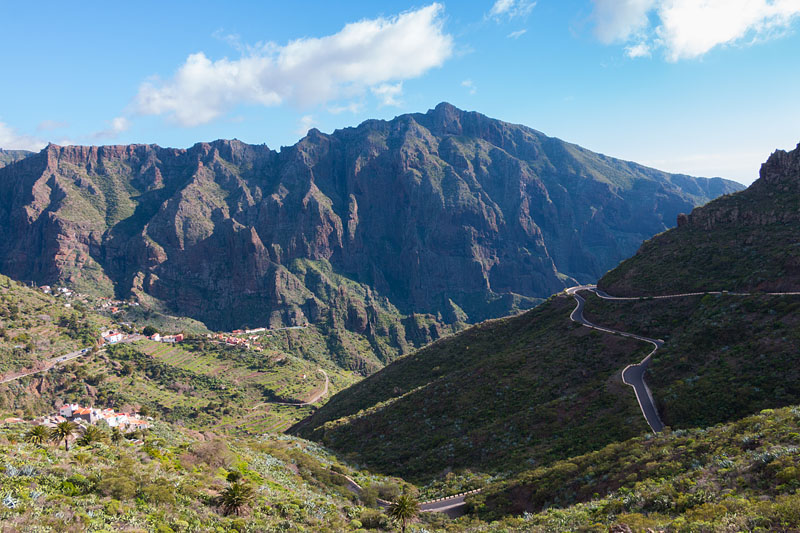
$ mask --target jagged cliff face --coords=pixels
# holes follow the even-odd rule
[[[679,215],[677,228],[644,243],[638,253],[599,281],[599,285],[613,294],[665,294],[693,290],[800,291],[800,145],[793,151],[778,150],[762,165],[759,179],[744,191],[718,199],[685,215]]]
[[[90,147],[53,146],[0,170],[0,268],[15,278],[43,283],[65,282],[82,289],[138,298],[205,321],[212,328],[328,321],[334,326],[383,338],[372,345],[414,346],[437,337],[445,325],[472,322],[526,308],[575,281],[592,281],[634,251],[644,239],[671,226],[678,213],[738,188],[733,182],[672,175],[599,155],[531,130],[442,104],[425,114],[402,115],[391,121],[372,121],[327,135],[313,129],[297,145],[277,151],[232,140],[198,144],[185,151],[150,145]]]

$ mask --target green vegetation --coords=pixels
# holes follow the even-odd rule
[[[419,503],[413,495],[405,493],[397,497],[397,499],[388,507],[387,514],[393,520],[400,523],[402,532],[405,533],[408,522],[414,520],[419,514]]]
[[[101,330],[111,322],[107,318],[96,315],[89,311],[87,305],[81,302],[65,307],[63,299],[50,296],[0,275],[0,375],[6,375],[26,369],[34,368],[43,361],[81,348],[94,346]]]
[[[529,471],[511,479],[490,486],[481,493],[467,498],[471,509],[485,521],[499,520],[495,527],[503,526],[509,531],[558,531],[605,532],[612,526],[626,525],[636,532],[647,530],[679,532],[770,531],[795,531],[800,524],[800,407],[765,411],[727,425],[703,429],[666,431],[656,436],[649,435],[610,445],[597,451]]]
[[[0,521],[5,529],[19,531],[109,531],[113,530],[173,532],[226,531],[274,531],[341,532],[361,527],[358,518],[369,512],[345,486],[344,478],[331,472],[331,467],[355,477],[364,477],[314,444],[280,435],[223,439],[208,432],[204,437],[158,421],[143,437],[143,446],[124,440],[115,445],[97,439],[88,447],[65,448],[24,443],[25,428],[0,428]]]
[[[614,295],[648,295],[727,290],[734,291],[764,290],[771,291],[797,290],[800,285],[800,273],[796,267],[800,262],[800,247],[785,245],[795,241],[800,233],[800,222],[744,226],[721,226],[710,231],[702,227],[687,226],[668,231],[645,242],[637,255],[623,262],[599,281],[598,285]],[[739,194],[721,198],[704,208],[718,207],[739,198]]]
[[[647,348],[639,342],[590,331],[572,324],[568,317],[575,302],[562,294],[521,316],[485,322],[401,359],[336,396],[293,431],[302,436],[316,440],[376,470],[427,482],[451,469],[469,468],[475,471],[511,471],[589,451],[610,443],[637,435],[647,429],[633,394],[619,379],[619,369],[642,358]]]

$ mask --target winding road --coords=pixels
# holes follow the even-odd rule
[[[629,365],[622,370],[622,379],[624,383],[634,388],[636,397],[644,417],[651,429],[655,432],[663,431],[664,425],[660,418],[651,393],[644,380],[644,375],[654,353],[663,345],[664,341],[660,339],[655,339],[613,329],[599,326],[586,320],[583,315],[585,299],[577,293],[584,290],[595,291],[597,286],[591,285],[583,285],[567,289],[567,294],[572,295],[578,304],[570,315],[571,320],[589,328],[649,343],[653,346],[653,350],[639,363]]]
[[[420,502],[419,507],[420,512],[439,512],[444,513],[453,518],[462,515],[464,511],[465,501],[467,496],[480,492],[481,488],[470,491],[446,497]],[[348,480],[347,489],[360,496],[364,489],[352,478],[344,474],[338,474]],[[379,507],[386,508],[390,506],[392,502],[378,498],[376,500]]]
[[[654,432],[663,431],[664,425],[660,418],[653,399],[652,394],[644,379],[645,373],[653,355],[665,342],[660,339],[655,339],[600,326],[590,322],[583,315],[585,299],[577,293],[583,291],[589,291],[606,300],[633,301],[655,299],[667,299],[707,295],[749,296],[754,293],[719,291],[710,291],[654,296],[626,297],[618,297],[612,296],[599,289],[594,285],[581,285],[566,289],[566,293],[576,299],[576,306],[570,315],[571,320],[589,328],[646,342],[652,345],[653,349],[640,363],[629,365],[622,370],[621,375],[624,383],[634,388],[635,394],[641,410],[646,421]],[[773,292],[771,293],[757,293],[771,296],[800,295],[800,292]]]
[[[251,411],[265,405],[277,405],[300,406],[304,406],[311,405],[323,397],[328,394],[329,386],[329,376],[322,368],[316,369],[323,374],[325,378],[325,381],[323,389],[304,402],[263,402],[250,408]]]
[[[85,349],[79,350],[55,357],[43,362],[43,367],[39,369],[13,375],[0,379],[0,383],[5,383],[20,379],[24,377],[48,371],[57,366],[82,356],[89,352],[89,348]]]

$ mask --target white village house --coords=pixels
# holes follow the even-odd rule
[[[105,421],[112,428],[116,427],[125,432],[133,431],[139,429],[146,429],[150,427],[149,423],[135,414],[119,413],[110,408],[102,409],[83,407],[77,404],[66,404],[59,409],[57,418],[78,422],[83,421],[93,425],[101,421]]]

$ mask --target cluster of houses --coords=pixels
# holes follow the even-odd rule
[[[151,340],[156,342],[171,343],[178,343],[182,342],[185,338],[183,334],[169,335],[165,335],[163,336],[158,333],[156,333],[149,337],[147,337]]]
[[[46,294],[61,295],[69,297],[73,295],[73,291],[65,287],[52,287],[48,285],[44,285],[39,287],[42,292]]]
[[[123,433],[129,433],[139,430],[150,428],[152,418],[145,419],[134,413],[119,413],[110,408],[102,409],[81,406],[77,404],[67,404],[60,407],[57,413],[34,419],[32,424],[52,428],[63,421],[71,421],[83,426],[95,425],[103,420],[110,428],[117,428]],[[3,419],[4,424],[19,424],[26,423],[25,419],[14,417]]]
[[[104,297],[101,297],[97,306],[97,309],[103,311],[109,311],[113,314],[119,313],[123,307],[130,305],[131,306],[136,306],[140,305],[136,302],[127,302]]]
[[[53,427],[59,423],[68,420],[78,423],[94,425],[101,421],[105,421],[109,427],[114,428],[115,427],[124,433],[150,428],[149,421],[142,419],[139,415],[132,413],[118,413],[109,408],[104,409],[100,409],[88,407],[83,407],[77,404],[66,404],[61,407],[56,414],[37,419],[35,423],[49,427]]]
[[[223,342],[228,345],[242,347],[256,351],[262,351],[263,349],[257,342],[259,337],[256,335],[252,335],[248,337],[238,337],[222,333],[216,333],[207,335],[208,338]],[[241,334],[247,333],[243,330],[236,330],[232,334],[237,334],[237,331]],[[266,331],[266,328],[261,328],[261,331]],[[250,330],[252,333],[254,330]]]

